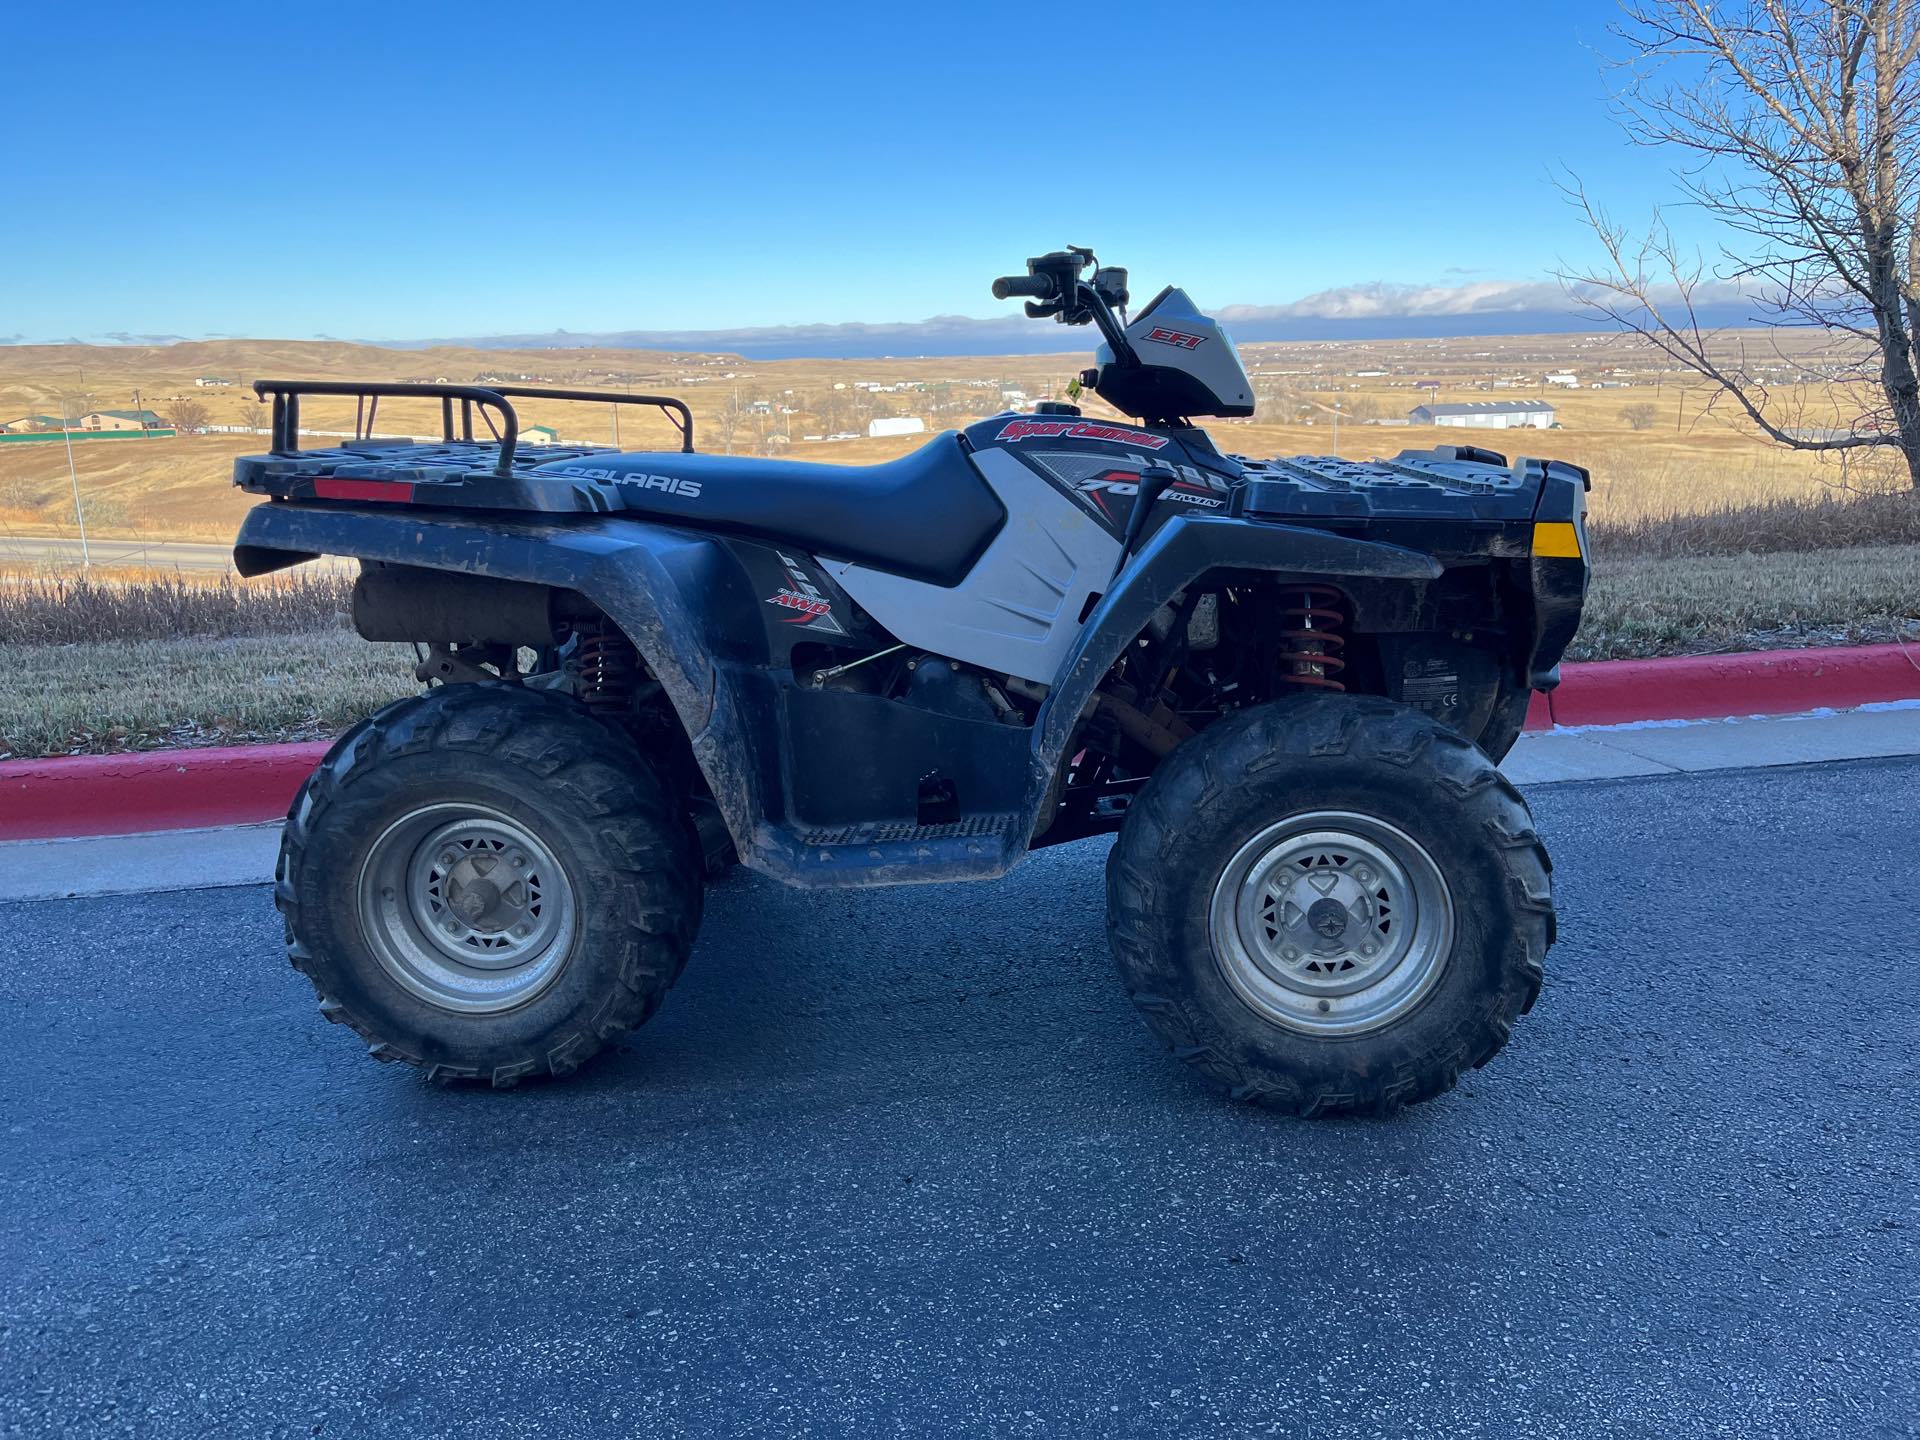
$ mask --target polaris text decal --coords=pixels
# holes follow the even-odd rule
[[[1161,343],[1189,350],[1195,350],[1206,338],[1201,335],[1169,329],[1164,327],[1156,327],[1147,333],[1144,338],[1148,341]]]
[[[564,466],[553,472],[571,477],[625,484],[644,490],[658,490],[687,499],[698,498],[702,490],[702,482],[675,476],[621,472],[603,467],[577,466]]]
[[[1017,419],[1008,423],[994,438],[1003,441],[1016,441],[1031,438],[1070,438],[1098,440],[1136,445],[1147,449],[1158,450],[1168,445],[1168,438],[1131,429],[1086,421]]]

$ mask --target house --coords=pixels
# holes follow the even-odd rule
[[[44,415],[28,415],[0,424],[0,432],[9,434],[55,432],[63,431],[66,425],[59,417]]]
[[[1563,371],[1550,373],[1544,375],[1544,383],[1549,386],[1579,389],[1579,382],[1575,373]]]
[[[90,431],[111,431],[116,432],[150,430],[166,428],[166,422],[152,410],[107,410],[91,412],[81,416],[75,423],[77,429]]]
[[[229,387],[233,385],[234,381],[226,377],[200,376],[195,379],[196,386],[204,388]]]
[[[1550,428],[1556,424],[1556,412],[1553,406],[1543,401],[1489,401],[1420,405],[1409,412],[1408,419],[1410,424],[1455,427],[1503,429],[1508,428]]]
[[[522,426],[518,433],[518,440],[520,444],[550,445],[558,442],[557,432],[554,428],[543,425]]]
[[[871,438],[898,436],[921,433],[926,430],[926,420],[916,416],[888,416],[875,418],[869,422],[867,434]]]

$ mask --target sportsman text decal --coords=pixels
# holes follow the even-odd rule
[[[1003,441],[1014,441],[1032,438],[1070,438],[1106,441],[1134,445],[1153,450],[1161,449],[1168,444],[1168,438],[1131,429],[1086,421],[1017,419],[1008,423],[994,438]]]

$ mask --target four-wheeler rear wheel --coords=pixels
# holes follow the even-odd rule
[[[684,964],[701,916],[701,862],[691,825],[633,742],[568,698],[501,685],[456,684],[390,705],[340,738],[294,802],[284,834],[275,887],[291,960],[315,985],[324,1015],[359,1032],[376,1058],[415,1064],[434,1080],[482,1079],[502,1087],[533,1075],[569,1073],[611,1040],[651,1017]]]
[[[1462,1072],[1490,1060],[1537,997],[1554,926],[1549,863],[1524,801],[1479,748],[1420,711],[1379,699],[1326,694],[1253,707],[1223,718],[1163,761],[1132,806],[1107,864],[1113,956],[1134,1002],[1175,1054],[1239,1097],[1295,1114],[1386,1113],[1450,1090]]]

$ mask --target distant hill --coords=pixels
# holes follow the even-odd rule
[[[279,363],[266,355],[267,345],[279,347],[286,369],[301,373],[330,373],[337,367],[366,371],[369,352],[610,350],[675,355],[733,356],[751,360],[838,359],[1052,354],[1086,349],[1085,334],[1070,334],[1014,310],[988,319],[945,314],[912,322],[838,322],[703,330],[645,329],[498,333],[423,339],[276,341],[187,340],[169,336],[105,335],[99,351],[165,356],[180,367],[231,365],[235,342],[244,345],[254,374],[267,373]],[[1326,290],[1280,306],[1218,305],[1204,293],[1193,298],[1223,321],[1239,342],[1339,342],[1593,333],[1611,328],[1583,310],[1554,282],[1473,282],[1459,285],[1427,286],[1369,283]],[[1755,323],[1755,304],[1723,283],[1700,287],[1699,319],[1710,328],[1737,328]],[[13,354],[60,347],[0,339],[0,350]]]
[[[377,343],[396,349],[443,347],[530,350],[557,348],[639,349],[668,352],[726,353],[759,360],[1026,354],[1045,354],[1080,348],[1051,323],[1034,322],[1018,312],[986,319],[947,315],[916,322],[814,324],[711,330],[554,331]],[[1608,328],[1569,300],[1554,283],[1475,285],[1454,287],[1354,286],[1325,292],[1282,306],[1229,305],[1214,311],[1239,342],[1292,341],[1324,342],[1585,333]],[[1725,293],[1698,306],[1701,324],[1715,329],[1754,324],[1753,302]]]

